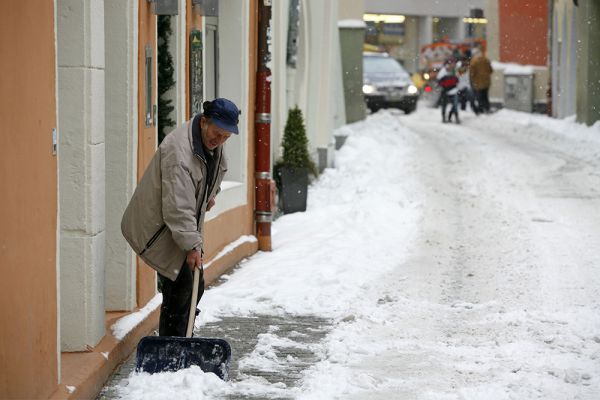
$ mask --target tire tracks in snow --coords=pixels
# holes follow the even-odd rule
[[[563,254],[567,246],[559,241],[564,234],[578,234],[571,229],[583,227],[583,238],[587,245],[600,245],[592,236],[598,228],[584,222],[576,215],[581,207],[588,210],[598,206],[597,199],[587,194],[586,178],[596,176],[576,157],[538,143],[525,143],[490,124],[486,131],[470,127],[471,122],[458,126],[418,120],[419,115],[401,118],[404,124],[423,139],[423,144],[415,147],[418,174],[426,189],[421,235],[411,260],[404,265],[396,278],[409,276],[399,293],[397,323],[406,330],[404,343],[386,358],[404,374],[405,381],[395,387],[406,398],[542,398],[559,399],[575,396],[591,400],[599,388],[598,346],[596,342],[598,322],[598,274],[592,270],[597,258],[585,252],[575,259],[571,284],[565,284],[560,263],[552,262],[575,254]],[[559,198],[563,204],[561,210],[567,221],[559,221],[546,199]],[[544,190],[557,189],[556,197],[548,197]],[[580,318],[592,319],[588,325],[575,323]],[[571,179],[578,174],[584,174],[584,179]]]

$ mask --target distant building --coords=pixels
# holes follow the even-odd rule
[[[460,43],[474,39],[486,39],[487,16],[484,11],[486,0],[467,0],[445,1],[430,0],[410,1],[384,0],[365,0],[365,9],[367,25],[366,43],[379,44],[396,59],[400,61],[409,72],[415,72],[423,67],[419,62],[420,51],[423,46],[442,41]]]
[[[488,21],[488,48],[487,55],[494,63],[495,72],[492,76],[493,81],[490,90],[490,101],[498,107],[503,107],[506,97],[510,95],[509,87],[505,87],[505,73],[520,75],[521,79],[525,75],[530,76],[531,90],[528,94],[531,104],[529,108],[535,112],[545,113],[547,106],[547,92],[549,79],[547,62],[548,56],[548,0],[487,0],[485,11]]]
[[[359,28],[358,38],[361,42],[347,45],[343,54],[340,40],[346,38],[345,27],[338,27],[338,20],[350,18],[361,18],[364,11],[361,1],[346,2],[345,0],[279,0],[273,2],[272,43],[272,58],[270,64],[272,75],[272,94],[271,98],[272,112],[271,128],[273,161],[282,155],[280,146],[289,109],[297,105],[303,112],[311,154],[320,170],[333,166],[334,160],[335,141],[333,135],[335,129],[347,123],[346,102],[352,122],[364,118],[364,107],[362,89],[362,64],[356,65],[357,62],[362,63],[361,55],[362,33],[364,29]],[[358,91],[344,85],[345,76],[349,73],[358,80]],[[361,71],[343,71],[345,61],[352,63]]]
[[[551,12],[551,49],[552,115],[561,118],[576,114],[578,121],[590,125],[600,119],[600,1],[591,1],[553,0]]]

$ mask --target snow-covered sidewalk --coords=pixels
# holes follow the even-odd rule
[[[409,116],[383,110],[362,122],[341,128],[350,137],[336,156],[336,168],[327,170],[311,188],[307,212],[283,216],[273,224],[274,252],[257,254],[240,266],[223,284],[206,292],[201,304],[203,312],[196,323],[200,335],[204,326],[237,319],[276,321],[256,338],[255,346],[236,362],[239,368],[232,381],[223,382],[196,369],[156,375],[134,374],[115,387],[121,397],[130,399],[275,398],[320,399],[596,399],[600,390],[600,208],[600,126],[585,128],[573,123],[506,111],[478,118],[466,113],[460,126],[440,123],[437,110],[423,109]],[[273,376],[298,360],[293,356],[279,357],[281,348],[308,350],[313,358],[294,383],[261,378],[251,371],[267,371]],[[295,321],[307,321],[305,332],[277,328]],[[310,328],[310,320],[321,327]],[[322,333],[311,337],[311,329]]]

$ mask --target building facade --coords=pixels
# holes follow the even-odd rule
[[[273,2],[272,37],[272,58],[270,64],[272,75],[272,93],[271,102],[272,118],[271,122],[272,152],[273,161],[281,156],[280,144],[289,109],[297,105],[303,112],[311,154],[320,170],[333,166],[335,145],[333,134],[334,129],[346,123],[344,92],[340,38],[338,25],[340,1],[334,0],[325,2],[318,0],[283,0]],[[362,98],[362,92],[356,95]]]
[[[7,188],[0,196],[1,211],[6,228],[0,236],[0,264],[3,269],[0,309],[0,398],[93,398],[111,373],[134,349],[139,339],[157,326],[159,302],[156,274],[133,253],[121,235],[119,221],[158,144],[159,90],[157,60],[171,55],[174,85],[163,94],[174,108],[169,117],[179,126],[200,111],[201,101],[225,96],[240,107],[240,134],[227,141],[228,170],[215,205],[205,220],[205,277],[208,284],[258,248],[270,251],[269,196],[254,187],[270,188],[269,167],[256,143],[271,139],[267,162],[277,158],[288,109],[297,105],[303,110],[313,156],[321,169],[333,165],[334,129],[346,122],[342,55],[339,30],[340,6],[339,1],[295,0],[264,2],[257,0],[89,0],[27,0],[8,3],[4,10],[7,20],[0,26],[0,80],[2,131],[1,183]],[[170,28],[171,36],[157,35],[157,20]],[[271,114],[266,116],[264,100],[270,97]],[[258,52],[268,47],[266,66]],[[270,7],[271,19],[265,20],[265,7]],[[351,15],[362,14],[361,2]]]
[[[134,349],[138,339],[156,326],[158,312],[156,274],[133,253],[120,233],[121,216],[157,146],[157,14],[171,14],[172,34],[169,51],[173,57],[176,84],[169,94],[175,107],[173,118],[179,125],[197,113],[202,100],[218,96],[230,98],[241,108],[240,135],[226,143],[229,167],[215,206],[207,216],[205,228],[206,277],[209,282],[258,249],[254,228],[254,113],[256,60],[257,0],[234,0],[223,2],[180,0],[173,2],[134,0],[29,0],[5,4],[6,20],[0,29],[0,91],[3,100],[0,115],[3,120],[1,182],[6,188],[0,198],[6,228],[0,238],[0,264],[4,272],[0,308],[3,327],[0,331],[0,398],[92,398],[113,369]],[[116,335],[113,327],[121,318],[139,315],[139,321],[127,332]]]
[[[600,102],[598,94],[600,90],[600,27],[600,3],[592,1],[582,1],[552,0],[550,13],[551,17],[551,60],[552,104],[551,111],[553,116],[560,118],[576,115],[579,122],[591,125],[600,119]]]

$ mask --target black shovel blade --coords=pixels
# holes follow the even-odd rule
[[[214,338],[193,338],[158,336],[149,336],[141,339],[137,347],[136,372],[146,372],[151,374],[161,372],[176,371],[190,367],[194,365],[199,367],[205,372],[213,372],[221,379],[228,380],[228,372],[231,355],[231,347],[227,341]]]

